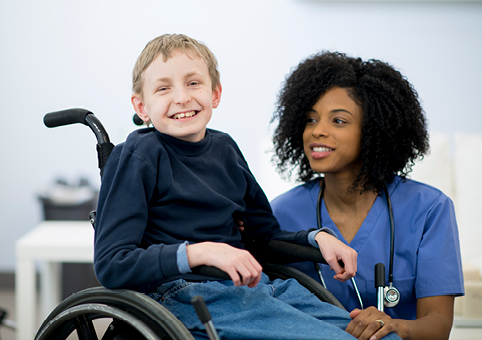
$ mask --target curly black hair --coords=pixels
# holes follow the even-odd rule
[[[303,139],[307,113],[326,91],[334,87],[339,87],[347,89],[351,98],[362,108],[362,136],[360,157],[362,164],[361,170],[351,188],[361,188],[361,192],[371,191],[380,193],[384,186],[392,181],[397,174],[405,179],[417,158],[423,158],[429,147],[426,120],[416,92],[410,83],[396,70],[390,65],[381,61],[372,59],[364,62],[359,58],[352,58],[343,53],[333,52],[321,52],[310,57],[302,62],[288,75],[278,98],[277,109],[271,122],[279,121],[273,137],[275,152],[273,159],[277,164],[278,173],[291,175],[293,170],[298,168],[298,180],[306,182],[320,176],[311,169],[308,159],[304,154]]]

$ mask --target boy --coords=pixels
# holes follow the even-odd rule
[[[233,339],[280,339],[284,338],[323,339],[353,339],[343,330],[350,320],[348,313],[318,300],[294,280],[270,282],[257,261],[242,246],[240,233],[233,220],[233,214],[242,214],[246,225],[242,237],[251,240],[281,239],[303,244],[319,245],[325,257],[337,272],[336,277],[341,280],[349,279],[356,273],[356,253],[329,234],[312,230],[295,233],[281,232],[264,194],[252,175],[235,142],[226,134],[206,128],[214,109],[219,105],[222,90],[215,57],[206,46],[184,35],[163,35],[150,42],[139,56],[134,69],[132,103],[139,117],[145,122],[151,122],[154,127],[133,132],[125,142],[115,147],[105,167],[98,205],[94,263],[98,279],[105,286],[111,288],[132,288],[146,293],[170,310],[199,338],[207,337],[189,302],[194,295],[203,295],[221,337]],[[226,272],[233,281],[197,276],[190,269],[200,265],[214,266]],[[344,260],[345,268],[338,266],[338,260]]]

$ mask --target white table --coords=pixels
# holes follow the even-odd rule
[[[450,340],[482,340],[482,319],[466,319],[459,316],[455,316],[453,325],[450,337]]]
[[[482,328],[460,327],[453,327],[451,332],[450,339],[451,340],[481,340],[482,338]]]
[[[16,340],[33,340],[36,333],[41,323],[48,315],[61,301],[61,263],[69,262],[80,263],[93,263],[93,249],[94,231],[89,221],[44,221],[16,241],[16,277],[15,290],[17,330],[16,335]],[[36,285],[36,262],[40,263],[40,309],[37,302]],[[40,315],[40,320],[36,320],[37,311]]]

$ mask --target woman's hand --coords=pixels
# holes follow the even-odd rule
[[[238,228],[240,232],[243,232],[244,230],[244,221],[240,219],[234,219],[235,224]]]
[[[394,332],[399,335],[405,333],[401,328],[405,327],[405,325],[398,322],[383,312],[372,306],[371,306],[363,310],[355,309],[349,314],[352,319],[345,331],[360,340],[375,340],[380,339],[390,333]]]
[[[187,255],[190,268],[196,267],[200,265],[205,265],[215,267],[227,273],[232,280],[235,286],[239,286],[246,285],[251,288],[257,286],[261,279],[262,271],[262,267],[254,257],[246,250],[236,248],[224,243],[214,242],[200,242],[202,243],[191,244],[186,246]]]
[[[374,307],[369,307],[363,310],[355,309],[349,314],[352,319],[346,329],[347,332],[361,340],[366,339],[373,340],[380,339],[384,336],[392,332],[396,333],[401,339],[408,340],[448,340],[453,321],[454,296],[433,296],[417,299],[417,318],[413,320],[394,319]]]
[[[343,282],[355,276],[357,269],[357,252],[352,248],[340,241],[335,237],[325,232],[320,232],[314,237],[319,246],[321,253],[331,269],[335,271],[334,279]],[[343,262],[344,266],[339,265],[340,260]]]

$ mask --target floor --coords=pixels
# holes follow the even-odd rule
[[[99,285],[93,274],[91,266],[87,266],[84,264],[69,264],[63,266],[64,277],[62,283],[64,287],[62,296],[64,298],[75,292],[79,291],[85,288]],[[6,320],[15,321],[15,306],[14,273],[0,273],[0,309],[7,311]],[[0,340],[15,340],[15,331],[3,325],[0,328]],[[110,322],[110,320],[102,320],[94,322],[95,327],[101,335],[103,333]],[[72,340],[77,339],[77,336],[70,336],[67,340]],[[66,279],[70,277],[72,279]]]
[[[6,319],[11,321],[15,321],[15,298],[14,289],[8,289],[0,288],[0,309],[6,310],[7,314]],[[15,331],[9,328],[4,326],[0,326],[0,340],[15,340]],[[98,332],[98,335],[103,334],[106,328],[110,323],[111,320],[99,320],[94,322],[94,326]],[[77,336],[71,335],[67,340],[73,340],[77,339]]]
[[[7,314],[6,319],[11,320],[15,320],[15,305],[14,288],[2,288],[0,291],[0,309],[6,310]],[[15,340],[15,332],[12,330],[4,326],[0,326],[0,340]]]

